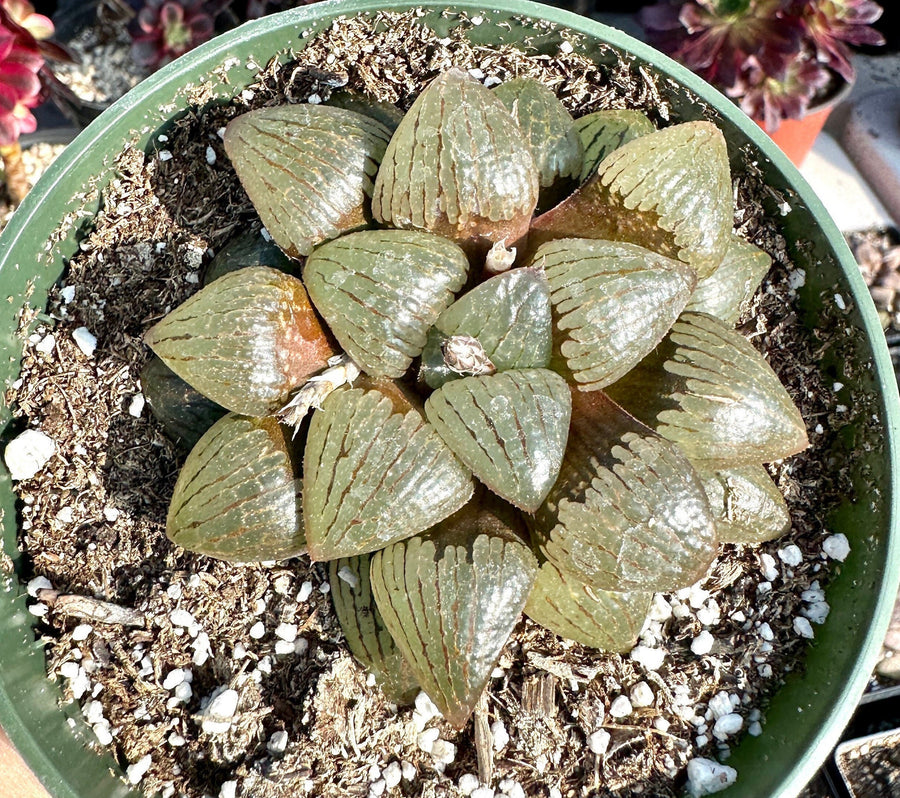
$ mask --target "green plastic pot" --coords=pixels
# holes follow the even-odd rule
[[[470,33],[481,44],[516,43],[530,36],[530,46],[556,52],[563,27],[583,35],[582,52],[600,62],[617,57],[608,45],[669,78],[665,88],[677,116],[685,120],[701,116],[696,96],[715,111],[734,155],[745,146],[753,152],[770,184],[785,196],[791,207],[782,220],[792,259],[808,273],[799,301],[807,324],[814,327],[821,313],[821,296],[840,292],[850,302],[845,321],[858,331],[857,361],[872,364],[851,388],[878,393],[883,436],[867,441],[862,430],[851,436],[867,453],[862,467],[853,475],[859,501],[843,505],[828,522],[830,531],[846,533],[853,551],[827,590],[832,612],[809,648],[803,673],[793,674],[771,703],[763,736],[743,740],[728,763],[738,769],[738,782],[722,794],[730,797],[795,796],[829,754],[851,716],[877,658],[898,586],[897,459],[898,396],[896,383],[876,313],[854,261],[833,221],[798,172],[757,126],[734,105],[686,69],[623,33],[567,12],[520,0],[497,0],[487,12],[478,0],[462,0],[453,7],[485,20]],[[23,203],[0,239],[0,379],[7,386],[18,376],[22,345],[14,335],[19,307],[26,301],[39,308],[78,246],[79,234],[90,222],[84,217],[66,237],[47,248],[48,239],[88,187],[103,187],[115,176],[110,165],[127,141],[143,148],[185,110],[184,87],[206,77],[215,81],[215,100],[226,100],[240,91],[253,76],[247,60],[263,65],[274,54],[303,47],[309,33],[323,29],[338,16],[418,6],[428,10],[423,20],[444,36],[456,16],[442,17],[447,4],[434,2],[384,4],[367,0],[321,3],[255,21],[214,40],[165,67],[108,109],[68,146]],[[0,465],[0,502],[4,548],[16,571],[0,573],[0,724],[49,792],[59,798],[100,798],[129,794],[111,758],[85,750],[90,734],[75,708],[60,709],[58,688],[46,679],[43,649],[37,641],[17,574],[26,568],[16,544],[16,507],[8,473]],[[522,27],[522,16],[554,22],[539,32]],[[226,63],[227,81],[212,78],[212,70]],[[9,424],[9,409],[0,406],[0,431]],[[76,718],[74,731],[67,722],[67,713]]]

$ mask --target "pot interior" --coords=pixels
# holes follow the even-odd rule
[[[482,44],[521,43],[552,55],[562,42],[561,27],[579,50],[601,64],[627,57],[639,66],[651,61],[667,75],[667,97],[679,121],[711,117],[725,133],[733,159],[748,151],[773,190],[772,211],[782,215],[791,260],[806,271],[806,282],[798,292],[805,325],[815,329],[838,294],[846,310],[839,317],[856,349],[856,392],[877,395],[877,422],[843,430],[842,445],[866,452],[852,476],[857,490],[827,522],[829,531],[846,533],[853,551],[826,589],[832,612],[808,650],[804,672],[792,674],[767,711],[763,736],[745,738],[728,761],[740,774],[727,796],[794,796],[824,760],[851,715],[877,656],[897,587],[898,571],[894,470],[898,410],[897,389],[876,314],[852,256],[818,200],[788,161],[738,109],[691,73],[626,35],[573,14],[531,3],[502,0],[488,13],[475,2],[460,2],[454,7],[484,20],[471,29],[471,38]],[[226,101],[242,90],[274,52],[287,61],[289,48],[300,51],[309,35],[325,27],[340,14],[373,11],[375,2],[314,5],[258,20],[200,47],[145,81],[96,120],[65,151],[22,204],[0,241],[0,345],[0,378],[5,388],[17,379],[22,349],[19,312],[25,302],[41,314],[49,288],[58,280],[98,206],[101,189],[115,176],[112,163],[127,142],[140,149],[169,127],[189,101],[199,105]],[[109,769],[117,767],[109,755],[84,754],[92,733],[81,721],[76,703],[60,709],[58,690],[46,678],[43,648],[36,636],[18,575],[28,570],[17,547],[17,511],[8,472],[0,465],[0,506],[4,551],[0,579],[0,722],[48,790],[59,797],[128,795],[129,790]],[[423,21],[441,35],[457,22],[457,14],[442,15],[442,3],[396,4],[391,9],[425,6]],[[5,441],[18,431],[2,404],[0,424]],[[822,352],[822,368],[841,373],[831,353]],[[530,25],[521,16],[544,19],[550,24]],[[836,469],[841,467],[840,451],[834,452]]]

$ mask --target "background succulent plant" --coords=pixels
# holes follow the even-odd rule
[[[218,263],[213,280],[148,331],[147,342],[174,375],[154,365],[145,385],[156,413],[183,441],[224,413],[194,444],[176,485],[166,525],[171,540],[196,551],[231,561],[280,559],[302,553],[331,562],[334,605],[352,651],[399,701],[419,684],[454,725],[464,726],[521,612],[561,635],[610,651],[628,650],[640,630],[653,592],[679,589],[703,577],[720,541],[751,543],[778,536],[788,522],[784,502],[762,465],[806,447],[804,422],[767,362],[732,327],[768,266],[768,257],[732,232],[731,182],[725,141],[714,124],[693,121],[659,130],[635,114],[574,121],[544,87],[521,80],[494,93],[461,71],[451,70],[434,79],[395,127],[345,107],[306,105],[260,109],[232,120],[224,144],[239,177],[277,245],[294,258],[305,257],[300,278],[286,272],[260,238],[258,255],[243,242],[232,250],[236,271]],[[564,195],[584,175],[584,182],[559,205],[535,217],[540,198]]]

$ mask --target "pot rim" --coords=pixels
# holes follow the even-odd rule
[[[92,158],[102,151],[102,140],[120,124],[120,119],[145,103],[154,103],[154,93],[173,82],[187,83],[230,56],[232,44],[270,32],[293,30],[297,33],[312,26],[324,26],[340,16],[382,11],[402,11],[415,8],[460,11],[490,19],[494,12],[550,22],[602,42],[644,60],[715,108],[719,115],[733,125],[758,149],[764,163],[780,173],[818,223],[850,287],[872,355],[883,404],[890,499],[885,501],[890,535],[886,545],[885,573],[873,609],[869,633],[841,687],[827,722],[806,739],[793,769],[781,777],[773,796],[793,796],[808,782],[840,737],[841,730],[850,718],[878,656],[900,580],[900,534],[897,517],[900,477],[895,467],[900,439],[900,406],[894,374],[878,318],[862,278],[837,226],[800,173],[738,106],[686,68],[647,45],[618,30],[570,12],[524,0],[495,0],[488,9],[478,0],[460,0],[454,4],[437,0],[385,2],[374,0],[327,0],[248,22],[204,44],[155,73],[107,109],[83,131],[48,170],[15,213],[0,242],[0,278],[4,267],[15,268],[8,257],[31,225],[41,226],[42,200],[55,191],[66,191],[67,173],[74,163]],[[51,789],[58,789],[60,795],[74,796],[60,762],[38,745],[22,719],[24,708],[17,705],[15,690],[11,690],[0,675],[0,719],[15,746]],[[0,405],[0,430],[9,419],[8,409]]]

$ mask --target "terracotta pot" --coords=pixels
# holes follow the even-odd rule
[[[825,100],[812,105],[807,113],[801,119],[787,119],[782,121],[778,128],[770,132],[763,121],[754,120],[770,137],[798,168],[805,159],[834,107],[844,100],[852,89],[852,84],[844,82],[838,91]]]

